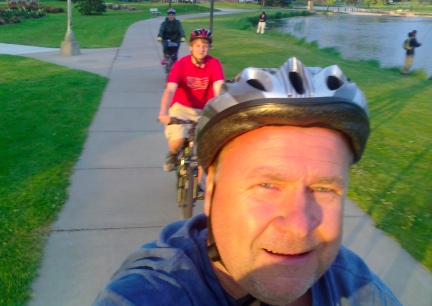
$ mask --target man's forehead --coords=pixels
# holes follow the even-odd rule
[[[261,140],[262,132],[265,132],[267,139],[276,139],[271,136],[272,135],[278,134],[278,137],[282,135],[285,136],[286,144],[288,144],[295,140],[302,141],[302,137],[308,134],[316,134],[317,136],[326,136],[342,140],[348,148],[348,155],[354,156],[348,140],[346,136],[340,132],[331,129],[320,127],[311,127],[289,126],[265,126],[258,128],[239,135],[231,140],[223,146],[219,152],[218,157],[224,152],[236,145],[247,146],[249,150],[254,150],[254,144]],[[247,154],[246,150],[243,154]]]

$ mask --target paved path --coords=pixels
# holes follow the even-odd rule
[[[99,109],[89,130],[89,135],[80,159],[73,172],[69,189],[69,199],[53,225],[49,236],[39,277],[33,282],[33,296],[29,306],[90,305],[97,293],[128,254],[142,244],[154,239],[162,226],[180,217],[175,201],[175,179],[173,173],[164,173],[161,167],[167,150],[162,126],[156,122],[161,94],[164,88],[165,75],[160,64],[162,48],[155,42],[158,28],[163,18],[155,18],[133,24],[128,30],[120,48],[104,49],[81,49],[82,55],[71,57],[60,56],[57,50],[28,49],[23,46],[6,46],[17,54],[99,74],[109,78]],[[396,243],[374,227],[373,222],[349,200],[345,210],[343,243],[363,257],[373,271],[385,281],[404,305],[432,306],[432,276]],[[200,201],[195,209],[196,213],[202,212],[202,204]],[[182,44],[181,55],[185,55],[189,50]],[[5,45],[0,43],[0,53],[6,53]]]

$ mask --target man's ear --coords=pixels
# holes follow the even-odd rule
[[[215,168],[216,167],[212,166],[208,169],[208,171],[206,179],[205,198],[204,203],[204,211],[207,216],[209,216],[210,212],[210,207],[213,195],[214,185],[214,178]]]

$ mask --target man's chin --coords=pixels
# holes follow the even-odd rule
[[[270,305],[286,305],[305,297],[305,296],[309,291],[313,283],[309,284],[298,284],[291,284],[290,287],[274,285],[274,281],[272,285],[267,285],[269,284],[255,286],[252,295],[261,301],[266,303]]]
[[[241,287],[252,294],[256,298],[270,305],[284,305],[289,304],[303,297],[309,290],[319,277],[318,275],[304,275],[300,277],[287,278],[282,276],[277,276],[275,272],[272,277],[266,277],[262,275],[247,276],[240,281]]]

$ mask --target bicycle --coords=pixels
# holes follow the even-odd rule
[[[181,211],[181,219],[186,219],[191,218],[194,204],[197,200],[203,200],[203,195],[198,194],[198,164],[197,157],[194,153],[194,142],[196,127],[198,122],[190,120],[183,120],[172,116],[169,124],[185,124],[189,125],[188,132],[188,138],[186,138],[179,155],[176,168],[177,180],[177,202]]]
[[[177,52],[180,46],[180,43],[173,42],[170,40],[165,40],[164,43],[166,43],[166,54],[165,59],[166,57],[165,71],[168,76],[169,74],[171,69],[173,64],[174,64],[175,60],[174,61],[174,56]]]

